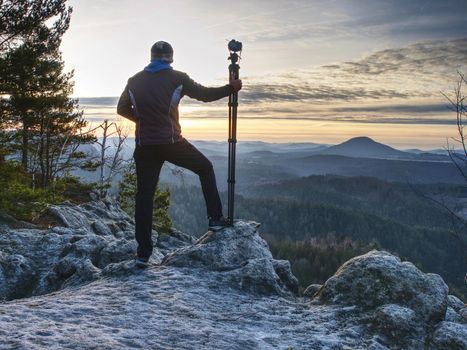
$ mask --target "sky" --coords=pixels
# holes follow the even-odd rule
[[[450,94],[457,79],[457,71],[467,72],[467,1],[390,0],[304,1],[251,0],[247,1],[199,0],[147,1],[72,0],[73,12],[71,26],[63,38],[62,49],[67,70],[75,69],[75,96],[79,97],[87,118],[92,122],[115,117],[115,104],[128,78],[143,68],[149,61],[149,49],[156,40],[169,41],[174,48],[174,68],[185,72],[198,82],[208,86],[218,86],[227,83],[227,41],[234,38],[243,42],[243,48],[240,73],[244,83],[240,96],[239,117],[239,139],[281,142],[304,141],[327,143],[339,143],[350,137],[366,135],[397,147],[439,148],[446,144],[446,137],[455,136],[455,116],[448,109],[444,94]],[[226,100],[205,104],[185,98],[181,103],[182,126],[186,137],[197,139],[226,139]]]

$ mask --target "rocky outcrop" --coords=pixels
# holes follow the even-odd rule
[[[412,309],[419,320],[425,323],[437,323],[444,318],[447,306],[448,288],[440,276],[435,274],[424,274],[409,262],[403,262],[397,257],[386,252],[373,250],[367,254],[353,258],[340,267],[333,277],[327,280],[324,286],[319,292],[317,296],[320,300],[347,305],[357,305],[365,309],[374,309],[385,304],[401,304]]]
[[[78,206],[68,203],[51,207],[50,214],[59,225],[44,230],[0,217],[0,308],[0,349],[78,348],[120,349],[139,348],[173,349],[359,349],[466,349],[466,308],[462,301],[448,294],[447,287],[439,276],[422,273],[413,265],[386,252],[374,251],[348,260],[324,285],[311,285],[302,297],[297,295],[298,284],[288,261],[273,259],[266,242],[259,235],[257,222],[238,220],[234,226],[215,233],[210,231],[198,239],[174,229],[167,235],[153,234],[155,248],[149,269],[139,269],[134,266],[133,257],[136,248],[133,222],[112,200],[89,202]]]
[[[262,294],[275,294],[282,295],[298,291],[298,281],[292,274],[289,262],[274,260],[266,243],[259,235],[256,229],[259,223],[238,221],[231,227],[226,228],[218,232],[209,231],[194,244],[177,250],[165,256],[162,264],[169,266],[200,268],[220,272],[219,278],[231,287]]]
[[[0,299],[8,300],[53,292],[68,286],[77,286],[98,279],[102,268],[110,264],[130,259],[134,256],[135,249],[133,220],[111,200],[89,202],[78,206],[68,202],[49,207],[50,218],[62,224],[49,229],[11,228],[5,220],[0,227]],[[157,233],[153,233],[154,240],[157,241]]]
[[[449,350],[460,350],[467,349],[467,326],[454,322],[442,321],[436,328],[432,336],[430,343],[432,349]]]
[[[103,269],[112,264],[132,259],[136,249],[133,220],[111,200],[92,202],[77,206],[70,203],[51,206],[48,213],[62,225],[45,230],[25,228],[21,229],[11,229],[4,225],[0,237],[0,298],[7,300],[48,293],[72,286],[78,286],[99,279]],[[291,271],[289,262],[274,260],[265,241],[258,235],[256,223],[239,221],[234,227],[225,229],[220,233],[209,232],[198,240],[188,235],[174,229],[168,234],[160,237],[153,231],[153,238],[156,248],[152,258],[152,263],[160,263],[163,257],[165,265],[178,267],[201,268],[218,273],[218,282],[227,286],[262,294],[288,294],[298,291],[298,283]],[[108,267],[105,272],[115,271],[115,267]]]
[[[428,343],[433,331],[437,326],[436,335],[437,342],[432,344],[433,348],[444,349],[441,345],[443,337],[448,337],[451,343],[457,343],[464,334],[460,329],[467,330],[466,326],[460,324],[455,327],[440,327],[439,324],[446,319],[448,308],[452,314],[449,318],[461,321],[457,313],[463,306],[462,302],[454,296],[448,296],[448,287],[439,275],[421,272],[411,262],[403,261],[388,252],[373,250],[368,253],[351,259],[341,266],[335,274],[330,278],[326,282],[315,295],[314,303],[336,304],[346,306],[354,306],[357,312],[356,321],[368,325],[368,329],[381,339],[381,343],[387,346],[396,345],[402,348],[423,348],[424,344]]]

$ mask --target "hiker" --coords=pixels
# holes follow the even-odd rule
[[[152,230],[153,200],[162,165],[166,161],[181,167],[191,170],[199,176],[206,205],[209,222],[209,229],[217,231],[229,225],[228,219],[223,216],[221,204],[212,163],[197,149],[182,136],[179,121],[178,105],[182,97],[186,95],[201,101],[208,102],[218,100],[242,89],[242,81],[238,79],[230,79],[229,84],[219,87],[208,88],[196,83],[185,73],[174,70],[171,66],[173,59],[173,48],[168,42],[158,41],[151,47],[151,61],[149,65],[129,79],[127,84],[118,102],[117,113],[136,123],[135,136],[136,146],[133,154],[136,166],[137,184],[137,191],[135,201],[135,236],[138,244],[136,262],[139,267],[146,267],[153,250],[151,234]]]

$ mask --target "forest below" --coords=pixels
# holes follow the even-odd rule
[[[322,283],[335,272],[340,265],[350,258],[375,248],[386,250],[412,262],[423,271],[437,273],[445,279],[453,292],[465,299],[464,277],[466,264],[465,247],[457,234],[461,225],[442,205],[448,206],[452,211],[460,211],[467,195],[466,186],[446,185],[413,185],[389,182],[367,177],[311,176],[304,178],[249,188],[236,196],[236,217],[261,222],[261,234],[267,241],[276,258],[290,260],[294,273],[299,279],[302,289],[312,283]],[[171,195],[171,206],[169,211],[175,226],[186,232],[202,234],[206,229],[206,216],[204,202],[200,188],[192,185],[178,186],[161,184],[162,189],[169,188]],[[224,204],[227,196],[222,193]]]

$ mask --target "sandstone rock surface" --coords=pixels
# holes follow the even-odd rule
[[[148,269],[139,269],[134,266],[134,222],[111,200],[76,205],[65,203],[51,208],[51,213],[60,225],[43,229],[0,218],[0,349],[239,349],[442,349],[466,349],[465,305],[458,299],[448,294],[447,287],[439,276],[421,272],[414,266],[386,252],[374,251],[350,260],[322,285],[311,286],[307,298],[296,295],[298,285],[288,261],[274,259],[254,222],[238,220],[234,226],[215,233],[210,232],[198,239],[176,230],[164,236],[153,235],[155,249]]]

